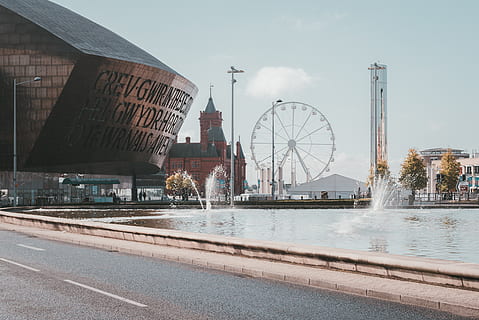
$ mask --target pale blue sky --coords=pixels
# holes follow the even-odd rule
[[[223,112],[225,135],[230,136],[231,78],[226,72],[232,65],[246,71],[237,77],[235,101],[236,109],[236,135],[240,135],[245,151],[249,155],[249,143],[254,123],[270,106],[273,100],[298,101],[317,107],[331,122],[337,141],[336,162],[331,165],[331,173],[338,173],[362,180],[367,177],[369,164],[369,114],[370,106],[368,65],[376,60],[388,65],[389,157],[393,173],[397,173],[409,147],[420,149],[439,147],[464,148],[467,152],[479,148],[476,136],[476,122],[479,117],[478,99],[479,49],[479,1],[471,0],[442,1],[434,0],[371,1],[276,0],[208,1],[181,0],[169,1],[145,0],[128,1],[118,0],[53,0],[58,3],[112,30],[150,53],[195,83],[200,91],[180,134],[180,141],[190,135],[193,141],[199,141],[198,116],[207,104],[210,83],[214,84],[213,95],[216,106]],[[272,66],[282,78],[284,70],[291,70],[289,80],[296,85],[286,88],[269,83],[253,82],[260,70]],[[253,162],[249,160],[249,181],[254,182]]]

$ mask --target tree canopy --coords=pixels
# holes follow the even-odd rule
[[[450,149],[448,152],[444,153],[441,159],[441,168],[440,172],[441,176],[441,180],[439,186],[440,191],[445,192],[455,192],[460,172],[460,164],[455,158]]]
[[[374,180],[378,178],[385,180],[389,180],[390,178],[390,173],[389,166],[386,160],[378,160],[377,165],[377,172],[375,173],[373,172],[373,168],[370,169],[370,174],[368,178],[368,183],[366,183],[370,186],[374,186]]]
[[[423,161],[420,156],[415,149],[409,149],[408,155],[402,164],[400,174],[399,181],[404,188],[411,190],[413,197],[416,191],[425,188],[427,185],[427,176],[426,167]]]
[[[166,180],[166,189],[172,193],[177,196],[181,196],[183,200],[188,200],[188,196],[194,189],[195,182],[184,173],[180,172],[176,172],[176,173],[170,176]]]

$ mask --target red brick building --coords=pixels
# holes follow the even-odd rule
[[[229,189],[229,177],[231,162],[231,146],[227,142],[222,127],[222,113],[216,109],[211,95],[204,111],[200,112],[200,143],[192,143],[190,137],[186,137],[185,143],[175,143],[172,147],[165,162],[164,166],[167,177],[168,176],[178,171],[185,171],[192,176],[194,180],[198,181],[200,193],[204,196],[206,179],[212,170],[218,165],[222,165],[228,175],[224,186]],[[237,195],[243,193],[246,171],[246,166],[245,157],[240,142],[236,142],[236,155],[234,155],[235,175],[235,183],[234,190]]]

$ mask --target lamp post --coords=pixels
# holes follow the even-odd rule
[[[234,85],[236,81],[234,78],[234,73],[243,73],[243,70],[238,70],[233,66],[231,66],[230,70],[227,71],[227,73],[231,73],[231,88],[232,92],[231,103],[231,135],[230,158],[231,161],[230,164],[231,165],[230,170],[230,204],[232,208],[234,205],[234,149]]]
[[[272,103],[272,175],[271,186],[272,200],[275,200],[275,162],[274,164],[275,147],[274,137],[275,131],[274,127],[275,123],[275,108],[277,104],[283,102],[282,100],[278,99],[278,100]]]
[[[17,204],[17,145],[16,114],[16,87],[19,85],[41,80],[41,77],[34,77],[33,79],[17,83],[16,79],[13,80],[13,137],[13,199],[13,203],[15,207]]]

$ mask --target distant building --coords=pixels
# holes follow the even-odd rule
[[[308,183],[306,183],[299,185],[289,190],[289,194],[292,196],[305,196],[311,199],[347,199],[359,196],[367,191],[367,187],[364,182],[347,177],[338,174],[334,174]]]
[[[460,188],[462,192],[475,192],[475,193],[479,192],[479,157],[474,153],[471,158],[466,158],[457,160],[461,163],[461,173],[460,171],[461,176],[459,180],[461,185]]]
[[[174,143],[165,162],[165,171],[167,176],[179,171],[186,171],[195,180],[199,183],[199,191],[203,197],[205,193],[205,180],[216,166],[222,165],[227,175],[224,180],[218,182],[228,191],[230,169],[231,165],[231,145],[228,145],[222,127],[222,112],[218,111],[215,106],[211,95],[204,111],[200,112],[200,143],[192,143],[190,137],[186,137],[185,143]],[[243,193],[244,189],[246,172],[246,163],[244,154],[240,142],[236,142],[236,155],[234,155],[235,175],[235,183],[234,190],[237,195]]]
[[[458,178],[458,182],[460,186],[459,191],[464,192],[471,192],[475,193],[479,191],[479,157],[472,157],[470,158],[456,158],[460,165],[460,172]],[[431,161],[431,177],[429,177],[430,182],[434,191],[431,192],[436,192],[437,176],[440,172],[441,168],[441,159]]]
[[[449,151],[451,151],[455,158],[459,161],[462,159],[466,159],[470,157],[469,153],[465,153],[463,149],[441,148],[433,148],[429,149],[426,149],[419,152],[425,163],[427,172],[428,180],[426,191],[428,193],[436,193],[436,176],[440,170],[440,164],[442,156]]]

